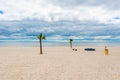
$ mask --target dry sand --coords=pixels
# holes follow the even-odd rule
[[[86,47],[77,47],[78,51],[73,51],[68,47],[44,47],[43,52],[44,50],[44,54],[42,55],[39,54],[39,47],[0,47],[0,80],[120,80],[120,47],[109,47],[109,54],[108,56],[104,55],[104,47],[92,47],[96,49],[96,51],[88,52],[84,51],[84,48]]]

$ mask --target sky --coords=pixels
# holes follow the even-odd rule
[[[69,38],[78,39],[120,39],[120,4],[119,6],[120,0],[68,0],[20,0],[0,0],[0,40],[36,40],[36,36],[42,31],[43,35],[47,36],[47,39],[71,39]]]

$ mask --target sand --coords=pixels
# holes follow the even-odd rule
[[[104,55],[104,47],[92,47],[96,49],[96,51],[92,51],[90,52],[84,51],[85,46],[83,47],[77,47],[78,51],[73,51],[68,47],[44,47],[43,50],[44,51],[43,55],[40,55],[39,52],[39,47],[0,47],[0,80],[120,80],[120,47],[109,47],[109,54],[108,56]]]

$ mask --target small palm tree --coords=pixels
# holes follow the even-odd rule
[[[36,37],[39,39],[40,43],[40,54],[44,53],[42,51],[42,40],[44,39],[45,41],[46,37],[42,35],[42,34],[41,32],[39,36]]]
[[[73,39],[69,39],[70,41],[70,46],[72,49],[72,45]]]

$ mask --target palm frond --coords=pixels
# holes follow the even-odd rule
[[[70,42],[73,42],[73,39],[70,39]]]
[[[38,36],[37,37],[40,41],[40,36]]]
[[[42,34],[41,32],[39,36],[42,38]]]
[[[44,36],[41,38],[45,40],[46,38],[46,36]]]

